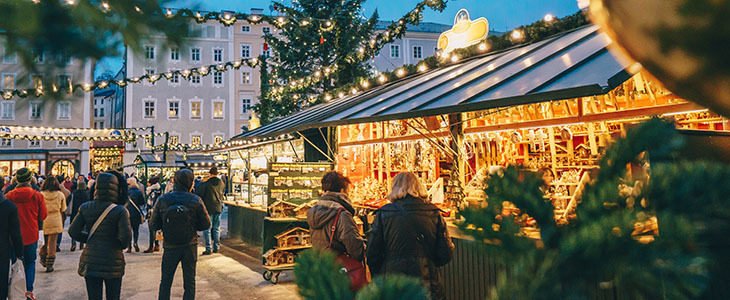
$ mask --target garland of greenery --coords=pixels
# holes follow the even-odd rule
[[[390,82],[433,69],[455,64],[465,59],[490,54],[516,46],[529,44],[541,41],[554,35],[591,24],[584,12],[580,11],[572,15],[550,21],[540,20],[528,25],[522,26],[501,35],[490,35],[479,43],[465,48],[457,49],[447,54],[436,54],[412,65],[405,65],[391,72],[384,72],[372,77],[359,79],[353,82],[360,82],[342,86],[330,92],[321,95],[314,100],[329,102],[330,100],[365,91],[384,85]],[[297,94],[309,84],[316,82],[311,80],[311,76],[306,80],[285,86],[273,87],[270,92],[273,97],[283,94]]]

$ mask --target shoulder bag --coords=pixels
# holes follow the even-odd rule
[[[365,286],[368,282],[366,272],[366,270],[361,262],[356,260],[352,258],[346,253],[342,253],[336,257],[336,261],[342,264],[344,271],[346,271],[351,281],[351,285],[350,289],[353,291],[359,290]],[[337,212],[334,223],[333,223],[330,237],[330,241],[327,249],[331,249],[332,244],[335,233],[336,228],[340,215],[344,208],[340,208]]]
[[[131,203],[138,213],[139,213],[141,221],[139,222],[144,223],[144,215],[141,211],[141,210],[135,202],[130,198],[128,198],[128,202]]]

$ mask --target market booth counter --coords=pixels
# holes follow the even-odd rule
[[[447,297],[451,299],[485,299],[496,282],[499,272],[505,268],[499,257],[487,251],[484,244],[460,235],[453,224],[459,220],[458,208],[469,206],[483,207],[485,180],[501,168],[512,165],[543,173],[546,183],[545,198],[553,203],[555,222],[568,223],[576,218],[575,207],[580,204],[582,188],[597,169],[599,159],[613,140],[625,134],[627,128],[655,115],[673,120],[679,129],[706,130],[711,134],[730,129],[729,123],[710,111],[677,97],[662,87],[654,78],[628,59],[607,50],[613,42],[593,26],[585,26],[534,43],[480,56],[392,82],[365,92],[346,96],[308,109],[249,132],[248,137],[264,138],[320,128],[336,132],[335,168],[351,179],[350,197],[367,223],[372,222],[373,212],[389,202],[385,199],[394,176],[403,171],[413,172],[428,189],[430,200],[441,208],[453,234],[456,248],[453,260],[442,269]],[[524,236],[540,239],[540,231],[528,216],[521,216]],[[617,298],[621,287],[604,289],[596,287],[596,298]],[[507,206],[503,213],[520,215],[517,208]],[[644,223],[645,233],[653,231],[654,226]]]

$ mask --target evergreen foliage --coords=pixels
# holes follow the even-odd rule
[[[334,253],[327,250],[310,249],[302,252],[297,256],[296,263],[294,270],[299,293],[304,299],[352,300],[350,299],[365,300],[424,300],[429,299],[428,292],[420,279],[399,275],[382,276],[376,278],[366,286],[355,294],[349,290],[350,282],[348,275],[341,271],[342,266],[336,262]]]
[[[535,174],[509,167],[502,176],[488,179],[488,207],[481,209],[465,209],[462,213],[466,221],[459,225],[463,231],[486,243],[505,257],[508,271],[501,273],[492,299],[591,299],[596,289],[617,289],[625,299],[665,299],[726,298],[719,282],[727,282],[729,265],[726,252],[730,243],[727,234],[730,230],[730,209],[727,204],[730,191],[730,166],[716,163],[684,161],[679,153],[684,141],[671,123],[654,118],[627,133],[626,137],[617,141],[607,150],[595,180],[586,187],[581,203],[576,208],[578,219],[565,226],[557,226],[553,220],[553,206],[543,198],[539,188],[542,182]],[[502,201],[509,201],[536,220],[541,232],[541,240],[535,241],[522,236],[514,215],[501,215]],[[641,242],[632,234],[636,224],[653,216],[658,219],[659,233],[652,242]],[[630,163],[643,165],[649,174],[629,177],[625,167]],[[618,185],[624,185],[630,192],[621,192]]]
[[[322,80],[297,94],[287,94],[274,97],[266,94],[260,99],[261,107],[270,106],[275,109],[268,111],[259,108],[262,121],[279,116],[285,116],[308,104],[308,96],[320,93],[351,82],[355,79],[366,75],[369,71],[369,65],[364,60],[353,60],[350,54],[357,53],[359,47],[373,35],[378,18],[377,10],[369,19],[362,18],[362,5],[365,0],[302,0],[294,2],[291,7],[275,1],[274,6],[288,20],[298,20],[288,22],[282,26],[279,34],[266,34],[265,39],[272,52],[272,72],[280,84],[287,85],[292,80],[314,73],[313,71],[331,67],[333,72],[328,75],[328,80]],[[323,24],[302,26],[301,21],[314,19],[328,19],[332,21],[329,27]]]
[[[162,6],[168,4],[171,0],[147,0],[143,1],[113,0],[98,1],[86,0],[58,1],[0,0],[0,37],[4,39],[7,50],[17,53],[20,61],[29,72],[37,72],[41,65],[47,70],[57,67],[63,67],[68,57],[84,61],[88,59],[99,59],[105,56],[118,56],[120,51],[125,45],[141,54],[141,48],[151,34],[162,34],[167,45],[180,44],[188,34],[189,29],[187,20],[167,18],[164,14]],[[40,53],[44,53],[48,63],[37,64],[35,60]]]

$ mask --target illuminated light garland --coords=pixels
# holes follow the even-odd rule
[[[408,24],[416,25],[420,22],[424,8],[428,7],[441,12],[445,6],[447,1],[443,0],[424,0],[416,4],[414,8],[396,21],[394,21],[381,33],[377,34],[366,43],[357,49],[359,50],[348,55],[345,60],[355,63],[359,63],[368,60],[386,44],[394,41],[402,37],[406,32]],[[310,75],[306,75],[302,78],[307,78],[307,82],[300,87],[293,86],[285,91],[280,91],[278,95],[276,85],[272,86],[271,91],[268,95],[273,98],[279,98],[284,94],[295,92],[300,88],[308,88],[317,83],[321,82],[321,80],[312,80]],[[314,77],[319,77],[318,73],[320,70],[314,71]],[[287,84],[279,83],[283,86],[287,86]]]
[[[361,93],[386,84],[392,78],[402,78],[432,69],[455,64],[466,59],[499,51],[518,45],[523,45],[540,41],[552,36],[590,24],[585,15],[580,11],[574,14],[561,18],[544,18],[529,25],[522,26],[499,36],[491,35],[479,43],[465,48],[456,49],[450,53],[439,52],[418,62],[414,65],[406,65],[390,72],[384,72],[369,78],[361,78],[350,84],[342,86],[315,97],[314,103],[318,99],[328,102],[332,99],[332,94],[347,93],[355,87],[362,87]],[[299,90],[286,88],[288,89],[279,89],[279,94],[296,94],[301,92]],[[516,40],[514,36],[520,36]],[[367,86],[362,83],[368,82]]]
[[[53,93],[66,92],[71,93],[76,89],[80,89],[85,92],[90,92],[94,90],[107,87],[111,84],[115,84],[120,87],[124,87],[130,83],[137,83],[144,82],[155,83],[163,78],[169,80],[176,75],[180,75],[187,80],[192,75],[199,75],[203,77],[209,76],[215,73],[209,71],[213,69],[219,72],[225,72],[231,70],[239,70],[244,64],[249,67],[253,68],[259,65],[259,59],[255,58],[244,58],[239,60],[194,68],[170,71],[159,73],[147,74],[140,76],[109,81],[97,81],[93,83],[75,83],[69,82],[69,85],[62,88],[57,87],[55,84],[51,84]],[[9,100],[16,96],[22,98],[26,98],[30,96],[40,97],[44,95],[45,91],[42,87],[42,81],[41,86],[37,88],[7,90],[2,93],[2,99]]]

